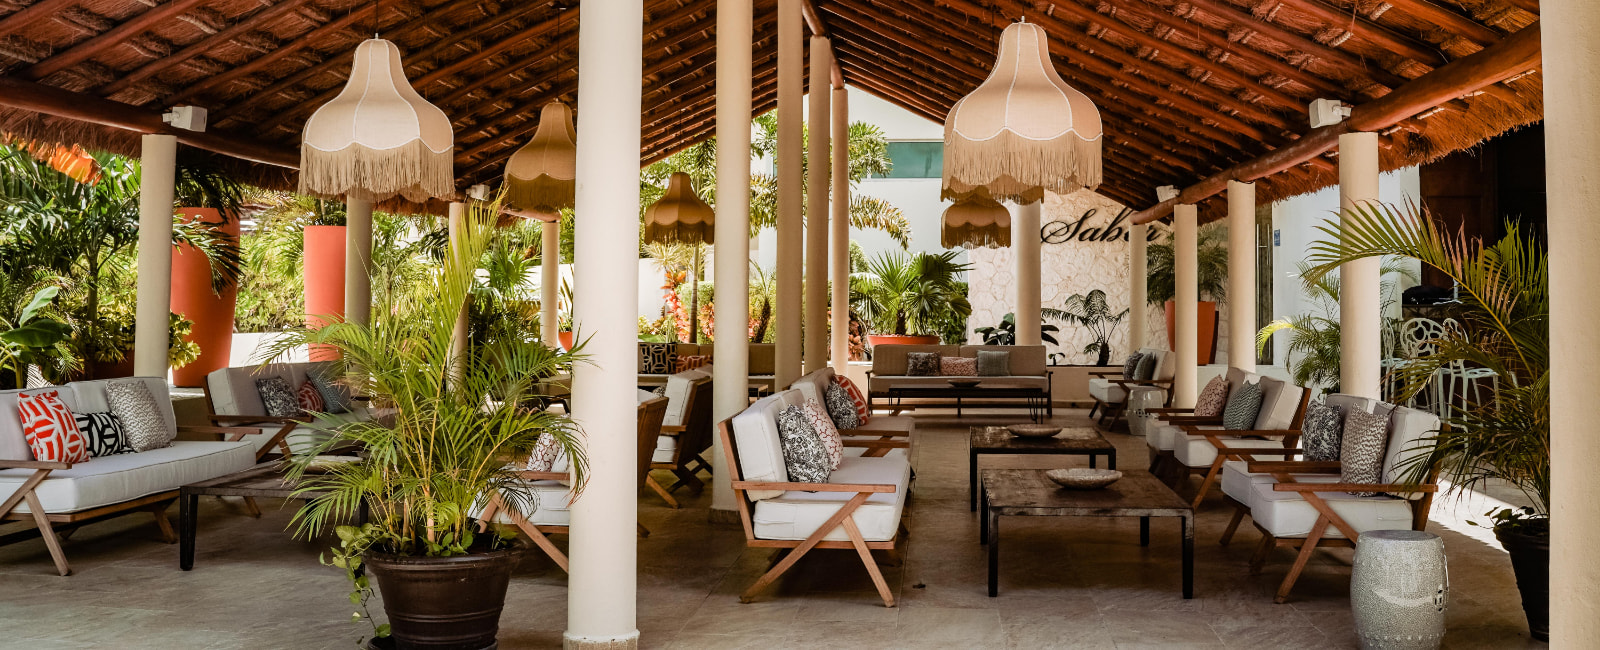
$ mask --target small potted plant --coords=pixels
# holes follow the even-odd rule
[[[311,499],[294,517],[298,533],[311,538],[333,528],[340,542],[325,561],[344,570],[353,583],[352,602],[363,606],[375,588],[381,592],[389,623],[372,627],[375,638],[393,635],[392,647],[492,648],[510,577],[525,547],[491,525],[484,533],[476,516],[494,493],[509,506],[530,511],[539,504],[513,471],[542,436],[552,436],[572,459],[575,491],[580,490],[587,471],[575,424],[567,417],[529,407],[538,401],[538,379],[571,367],[573,356],[519,336],[475,342],[462,357],[451,356],[454,323],[467,301],[498,205],[473,204],[461,241],[425,286],[429,300],[389,299],[394,303],[374,310],[371,325],[338,321],[315,329],[301,327],[273,345],[274,357],[302,345],[325,345],[340,353],[333,366],[339,385],[370,399],[370,407],[394,415],[366,421],[346,421],[338,415],[318,415],[309,426],[325,439],[313,449],[297,453],[289,475]],[[361,449],[358,461],[320,465],[315,456],[350,447]],[[356,516],[358,508],[370,513],[364,525],[337,525]]]

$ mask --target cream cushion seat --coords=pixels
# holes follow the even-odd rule
[[[1222,492],[1241,504],[1250,505],[1253,485],[1264,483],[1270,484],[1278,482],[1268,473],[1251,473],[1247,471],[1247,461],[1238,460],[1224,462],[1221,481]],[[1326,404],[1340,407],[1346,414],[1352,409],[1358,409],[1370,414],[1379,402],[1366,398],[1342,394],[1331,394],[1323,399]],[[1266,460],[1290,460],[1287,458],[1281,459],[1276,456]]]
[[[663,426],[682,426],[687,415],[689,396],[695,381],[711,376],[705,370],[696,368],[668,376],[665,385],[665,396],[668,400],[668,408],[663,420]],[[664,433],[658,436],[656,446],[652,456],[652,462],[661,463],[672,462],[677,448],[678,440],[677,435]]]
[[[184,485],[246,470],[256,465],[254,447],[248,442],[175,441],[171,446],[147,451],[94,458],[66,469],[52,471],[36,490],[46,513],[71,513],[124,502],[141,497],[177,489]],[[28,469],[0,470],[0,502],[12,495],[35,471]],[[16,512],[28,512],[27,503],[21,503]]]
[[[865,541],[886,541],[893,538],[898,530],[910,478],[910,466],[904,457],[890,456],[875,458],[845,457],[827,481],[834,484],[889,484],[897,487],[895,492],[873,494],[851,515]],[[812,534],[856,494],[845,492],[810,492],[790,490],[777,497],[756,502],[752,517],[754,535],[759,539],[804,540]],[[825,540],[848,541],[849,537],[842,526],[824,536]]]
[[[1305,389],[1274,378],[1257,376],[1263,392],[1262,405],[1252,428],[1258,430],[1281,430],[1290,427]],[[1174,427],[1173,450],[1177,460],[1187,467],[1209,467],[1217,457],[1216,447],[1205,436],[1183,433]],[[1253,439],[1230,435],[1221,440],[1227,447],[1259,448],[1283,448],[1282,439]],[[1285,456],[1277,455],[1263,460],[1285,460]]]
[[[1091,377],[1088,384],[1088,391],[1091,397],[1103,403],[1112,404],[1125,402],[1128,395],[1125,388],[1106,377]],[[1157,358],[1153,379],[1170,379],[1175,372],[1176,356],[1168,351],[1154,348],[1144,348],[1138,351],[1142,354],[1156,354]]]
[[[524,486],[530,494],[532,501],[519,510],[525,519],[535,525],[565,526],[570,524],[570,515],[571,497],[570,488],[555,480],[541,480],[537,481],[523,481]],[[506,509],[496,510],[493,522],[499,524],[514,524]],[[507,503],[508,508],[517,506]]]
[[[1253,483],[1253,501],[1251,507],[1251,515],[1255,522],[1275,537],[1303,537],[1309,534],[1319,516],[1318,511],[1297,493],[1276,491],[1271,483]],[[1329,503],[1330,508],[1360,533],[1375,530],[1410,529],[1413,523],[1413,512],[1409,500],[1388,496],[1357,497],[1344,492],[1318,492],[1319,496]],[[1307,475],[1296,479],[1302,482],[1336,483],[1340,477],[1333,475]],[[1337,527],[1329,526],[1325,532],[1327,537],[1344,537]]]

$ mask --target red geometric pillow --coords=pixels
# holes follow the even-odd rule
[[[866,398],[856,385],[852,381],[846,377],[841,375],[834,375],[833,379],[836,384],[846,390],[855,406],[861,425],[865,425],[869,421],[871,414]]]
[[[676,357],[674,368],[674,372],[683,372],[688,370],[702,367],[710,363],[712,357],[709,355],[685,355]]]
[[[36,460],[48,462],[79,463],[90,460],[90,455],[87,440],[77,425],[75,417],[64,403],[52,392],[19,395],[18,404],[20,419],[24,433]]]
[[[303,411],[312,412],[323,412],[325,409],[325,402],[320,392],[315,385],[309,379],[300,385],[297,391],[297,401],[299,406]]]

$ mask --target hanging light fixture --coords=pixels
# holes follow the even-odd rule
[[[448,116],[417,94],[405,76],[398,47],[386,40],[375,38],[364,41],[357,47],[349,80],[338,96],[322,106],[309,118],[303,130],[299,192],[325,198],[348,198],[377,201],[398,195],[415,202],[454,195],[453,132]]]
[[[1011,242],[1011,216],[1009,210],[994,199],[981,195],[972,195],[958,201],[945,210],[942,217],[941,244],[944,248],[1010,247]]]
[[[691,177],[685,172],[674,172],[669,177],[666,193],[657,201],[646,209],[644,217],[645,227],[643,238],[649,243],[684,244],[688,245],[713,244],[714,210],[699,197],[694,189]]]
[[[575,201],[576,158],[575,132],[571,110],[563,103],[554,100],[542,108],[539,122],[531,140],[507,160],[504,182],[507,203],[516,208],[534,212],[555,213],[564,208],[572,208]]]
[[[993,72],[980,86],[953,106],[945,123],[942,198],[957,199],[976,194],[1025,204],[1041,200],[1046,190],[1061,193],[1099,186],[1101,179],[1102,126],[1097,108],[1087,96],[1064,83],[1049,59],[1047,35],[1039,25],[1021,22],[1010,25],[1001,33],[998,57]]]

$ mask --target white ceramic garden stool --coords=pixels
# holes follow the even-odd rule
[[[1155,418],[1153,414],[1147,413],[1146,409],[1162,407],[1165,403],[1165,390],[1161,388],[1144,386],[1135,386],[1130,389],[1127,399],[1126,413],[1130,434],[1136,436],[1144,436],[1149,425]]]
[[[1445,632],[1445,613],[1449,593],[1448,574],[1443,542],[1437,534],[1410,530],[1375,530],[1361,534],[1356,545],[1350,589],[1350,600],[1361,648],[1372,650],[1429,650],[1438,648]]]

